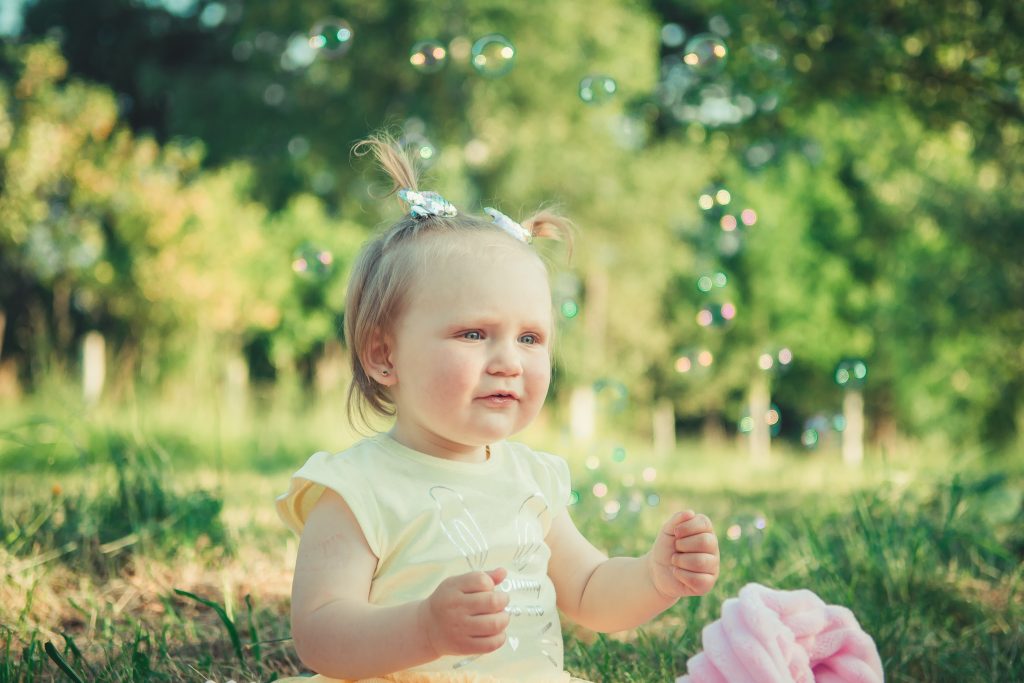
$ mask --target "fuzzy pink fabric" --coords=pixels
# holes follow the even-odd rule
[[[852,612],[845,607],[826,604],[810,590],[779,591],[752,582],[741,590],[738,597],[726,600],[722,608],[722,617],[704,628],[702,635],[703,651],[688,660],[687,674],[677,679],[676,683],[881,683],[885,676],[874,640],[861,629]]]

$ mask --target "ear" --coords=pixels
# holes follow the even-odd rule
[[[378,329],[373,332],[361,359],[365,371],[369,377],[382,386],[392,386],[396,383],[397,379],[391,357],[391,350],[393,345],[390,338],[383,330]]]

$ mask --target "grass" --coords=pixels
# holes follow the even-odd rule
[[[33,397],[0,410],[0,549],[0,681],[268,681],[303,671],[288,641],[288,596],[295,541],[273,515],[271,500],[309,451],[342,447],[354,437],[341,425],[339,401],[287,411],[229,417],[201,406],[159,411],[52,409],[69,403]],[[877,643],[889,681],[1024,681],[1024,457],[963,461],[928,453],[873,454],[859,471],[843,467],[835,453],[806,454],[777,449],[771,467],[754,469],[735,445],[682,444],[676,453],[656,458],[643,443],[603,439],[583,450],[539,429],[523,440],[569,456],[579,498],[572,515],[588,538],[611,553],[642,553],[668,511],[685,506],[705,511],[715,522],[722,544],[722,575],[713,593],[682,602],[639,631],[600,636],[565,624],[566,667],[575,674],[596,682],[668,682],[685,672],[687,659],[701,649],[700,630],[720,615],[722,603],[750,581],[782,589],[809,588],[829,603],[849,606]],[[593,492],[599,483],[608,489],[600,498]]]

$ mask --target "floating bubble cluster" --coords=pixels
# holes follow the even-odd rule
[[[603,75],[593,75],[582,78],[579,84],[579,96],[582,101],[588,104],[602,104],[612,99],[616,93],[618,88],[616,81],[609,76]]]
[[[435,73],[443,68],[447,59],[447,49],[437,40],[425,40],[415,43],[411,49],[409,60],[414,69],[421,73]]]
[[[330,58],[335,58],[343,56],[348,53],[351,48],[354,35],[352,28],[347,21],[334,17],[329,17],[321,20],[312,27],[309,33],[308,42],[309,46],[321,55]]]
[[[505,75],[513,68],[516,54],[516,50],[512,43],[502,34],[492,33],[484,36],[475,41],[470,52],[470,63],[477,72],[486,77],[497,77]]]

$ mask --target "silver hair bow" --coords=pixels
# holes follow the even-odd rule
[[[491,216],[495,224],[510,235],[518,240],[527,243],[532,242],[532,234],[519,223],[513,220],[498,210],[491,207],[485,207],[484,212]]]
[[[410,205],[410,212],[413,217],[420,218],[427,216],[438,216],[453,217],[457,215],[457,209],[440,195],[434,192],[422,192],[406,189],[399,189],[398,197]]]

